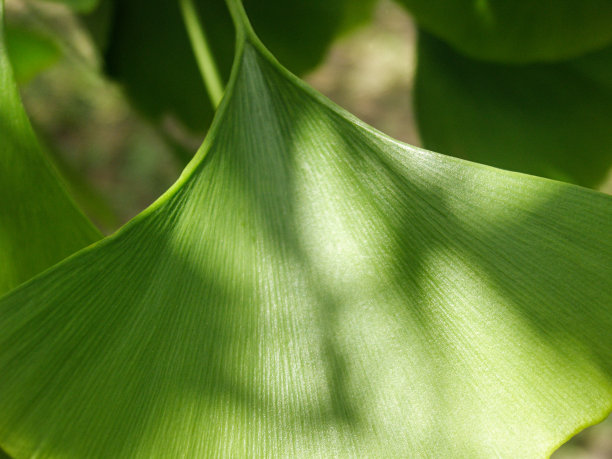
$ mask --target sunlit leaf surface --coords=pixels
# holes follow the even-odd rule
[[[359,122],[285,72],[248,33],[239,43],[236,66],[224,100],[205,143],[174,187],[116,234],[69,258],[0,300],[0,444],[15,457],[111,457],[115,458],[230,457],[543,457],[576,430],[605,416],[612,400],[612,198],[587,189],[482,166],[399,144]]]
[[[406,6],[421,26],[468,55],[477,58],[501,62],[527,62],[559,60],[577,56],[586,52],[599,49],[612,42],[612,2],[605,0],[536,0],[397,0],[402,4]]]
[[[0,37],[0,294],[29,278],[100,237],[99,233],[75,206],[60,184],[59,179],[38,144],[20,101],[18,91],[8,59],[4,40]],[[2,18],[2,5],[0,1],[0,19]],[[0,35],[4,32],[0,21]]]
[[[535,64],[519,66],[488,63],[467,58],[427,33],[421,33],[419,37],[418,67],[415,88],[415,106],[421,137],[426,147],[439,152],[498,167],[576,183],[585,186],[596,187],[608,176],[612,163],[612,53],[612,47],[581,58],[554,64]]]

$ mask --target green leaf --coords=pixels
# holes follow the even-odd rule
[[[361,0],[357,2],[353,1],[343,1],[343,21],[340,29],[340,33],[349,33],[355,29],[368,23],[372,17],[375,9],[379,1],[377,0]]]
[[[418,66],[415,87],[415,108],[420,132],[424,145],[429,149],[494,166],[595,187],[605,178],[612,164],[612,78],[612,48],[578,59],[556,64],[536,64],[517,66],[488,63],[467,58],[426,33],[420,33],[418,49]]]
[[[100,234],[75,206],[60,183],[59,178],[39,146],[21,103],[17,87],[8,58],[4,39],[0,37],[0,295],[15,286],[99,238]],[[0,36],[4,34],[2,23],[2,4],[0,1]]]
[[[204,131],[209,125],[214,112],[204,87],[182,19],[178,1],[167,2],[151,2],[147,0],[119,0],[113,4],[113,18],[105,58],[107,72],[121,83],[134,104],[143,112],[155,120],[170,116],[180,120],[193,130]],[[227,71],[231,63],[233,42],[231,21],[222,0],[207,1],[209,14],[201,15],[206,31],[210,37],[215,36],[226,37],[230,39],[226,45],[228,52],[220,55],[214,50],[223,76],[227,77]]]
[[[206,93],[190,46],[177,2],[151,2],[147,0],[119,0],[115,2],[112,27],[105,56],[108,73],[122,83],[127,93],[140,110],[154,119],[170,115],[180,120],[190,128],[200,132],[208,129],[214,111]],[[303,73],[315,67],[323,57],[330,43],[338,31],[363,16],[371,5],[369,0],[359,9],[348,0],[269,0],[265,1],[247,0],[245,5],[262,36],[283,63],[296,73]],[[196,4],[222,77],[228,79],[234,48],[233,28],[223,0],[197,0]]]
[[[50,2],[64,4],[70,8],[77,12],[86,13],[91,12],[99,4],[100,0],[45,0]]]
[[[612,198],[587,189],[474,164],[401,144],[362,124],[283,69],[242,24],[233,75],[206,142],[176,184],[152,206],[113,235],[80,252],[0,299],[0,444],[16,457],[449,457],[542,457],[580,428],[601,419],[612,406]]]
[[[50,38],[44,35],[20,26],[7,26],[6,31],[6,39],[8,51],[13,68],[15,79],[22,84],[27,82],[44,70],[56,63],[62,55],[58,45]]]
[[[577,56],[589,51],[597,50],[612,42],[612,2],[605,0],[569,0],[563,1],[551,0],[543,1],[521,0],[447,0],[443,1],[419,0],[397,0],[410,10],[421,27],[441,38],[462,52],[476,58],[501,62],[527,62],[559,60]]]
[[[283,0],[268,1],[246,0],[244,4],[250,19],[257,29],[260,36],[283,65],[294,73],[302,74],[314,68],[320,62],[337,33],[346,25],[348,27],[352,21],[364,20],[358,18],[370,9],[372,4],[371,0],[362,0],[358,3],[351,0],[295,0],[290,2]]]

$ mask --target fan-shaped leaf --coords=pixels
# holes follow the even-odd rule
[[[612,42],[612,3],[607,0],[567,0],[563,1],[549,0],[545,1],[517,0],[510,1],[500,0],[397,0],[409,9],[423,28],[443,39],[466,54],[477,58],[501,62],[529,62],[565,59],[598,49]]]
[[[490,165],[595,187],[607,176],[612,163],[612,82],[607,76],[612,72],[612,47],[589,56],[556,64],[536,64],[517,66],[488,63],[467,58],[426,33],[421,33],[419,40],[419,62],[415,87],[416,113],[420,132],[425,146],[433,150]]]
[[[419,457],[537,457],[549,452],[579,428],[602,418],[610,408],[612,396],[612,198],[586,189],[470,163],[399,144],[359,122],[282,69],[249,32],[239,39],[236,63],[226,95],[204,145],[175,186],[156,203],[114,235],[60,263],[0,300],[0,444],[17,457]]]
[[[100,237],[99,233],[75,206],[59,182],[58,177],[40,148],[22,106],[7,55],[4,39],[0,38],[0,294],[29,278]],[[2,35],[2,5],[0,1],[0,35]]]

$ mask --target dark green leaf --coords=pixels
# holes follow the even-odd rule
[[[2,22],[2,2],[0,2],[0,294],[22,282],[100,237],[99,233],[75,206],[60,183],[59,178],[39,146],[23,108],[7,55]]]
[[[239,44],[236,66],[224,100],[204,145],[173,188],[116,234],[61,263],[0,300],[0,444],[17,457],[345,457],[543,457],[577,430],[604,417],[612,403],[612,198],[587,189],[474,164],[401,144],[360,123],[281,68],[249,33]]]
[[[421,27],[438,36],[468,55],[482,59],[504,62],[525,62],[558,60],[572,57],[601,48],[612,42],[612,3],[608,0],[548,0],[542,1],[518,0],[397,0],[409,9]]]
[[[422,33],[420,37],[417,75],[415,89],[416,111],[420,132],[425,146],[430,149],[462,158],[512,170],[519,171],[595,187],[605,178],[612,164],[612,82],[607,76],[612,73],[612,48],[576,60],[555,64],[536,64],[517,66],[487,63],[466,58],[430,35]]]
[[[259,0],[245,0],[244,5],[253,24],[261,37],[281,63],[292,72],[299,75],[314,68],[324,56],[331,42],[344,23],[346,15],[352,17],[348,21],[357,19],[372,2],[368,0],[362,0],[360,6],[364,9],[358,12],[353,0],[296,0],[292,1],[278,0],[263,2]]]
[[[168,115],[180,120],[193,130],[204,131],[210,123],[213,113],[213,108],[206,93],[185,29],[177,1],[167,2],[152,2],[148,0],[119,0],[114,5],[112,28],[106,52],[106,66],[110,75],[119,80],[134,103],[145,113],[156,120]],[[207,2],[207,14],[202,15],[207,33],[224,41],[229,38],[224,53],[215,53],[223,75],[227,76],[232,56],[233,42],[231,21],[222,0]]]
[[[108,73],[123,84],[128,94],[142,111],[156,119],[166,115],[173,115],[194,130],[203,131],[209,126],[213,111],[202,83],[185,30],[177,2],[152,2],[148,0],[117,0],[114,6],[114,13],[106,56]],[[321,60],[333,38],[339,30],[363,18],[371,8],[372,2],[367,0],[359,9],[348,0],[326,0],[266,1],[246,0],[245,5],[262,36],[285,65],[294,72],[299,74],[311,69]],[[233,28],[223,0],[197,0],[197,4],[204,27],[223,78],[228,78],[234,50]]]

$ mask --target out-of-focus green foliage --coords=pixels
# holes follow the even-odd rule
[[[475,60],[462,55],[427,33],[420,33],[417,75],[415,87],[416,111],[421,137],[427,148],[466,159],[503,168],[575,183],[596,188],[606,176],[612,164],[612,48],[572,60],[551,64],[535,64],[516,66],[491,63]]]
[[[100,0],[45,0],[51,2],[64,4],[72,9],[77,12],[86,13],[92,11],[99,4]]]
[[[98,239],[100,234],[75,206],[60,183],[59,178],[39,146],[23,108],[8,57],[4,36],[2,5],[0,1],[0,290],[2,294],[81,248]]]
[[[180,120],[193,130],[204,131],[210,123],[214,111],[202,82],[183,22],[178,2],[151,2],[147,0],[119,0],[114,5],[110,23],[111,31],[104,54],[106,71],[122,84],[130,98],[141,111],[156,120],[168,115]],[[222,75],[226,78],[231,64],[233,44],[231,21],[222,0],[207,2],[207,13],[201,16],[208,35],[221,37],[222,42],[213,48]]]
[[[597,50],[612,42],[612,3],[608,0],[546,0],[542,1],[520,0],[397,0],[409,9],[421,27],[443,39],[456,48],[473,57],[500,62],[519,62],[550,61],[574,57],[589,51]]]
[[[15,76],[18,83],[22,84],[27,82],[39,73],[45,69],[56,63],[61,56],[61,52],[57,44],[49,37],[29,29],[15,25],[6,27],[6,40],[8,52],[12,63]]]

